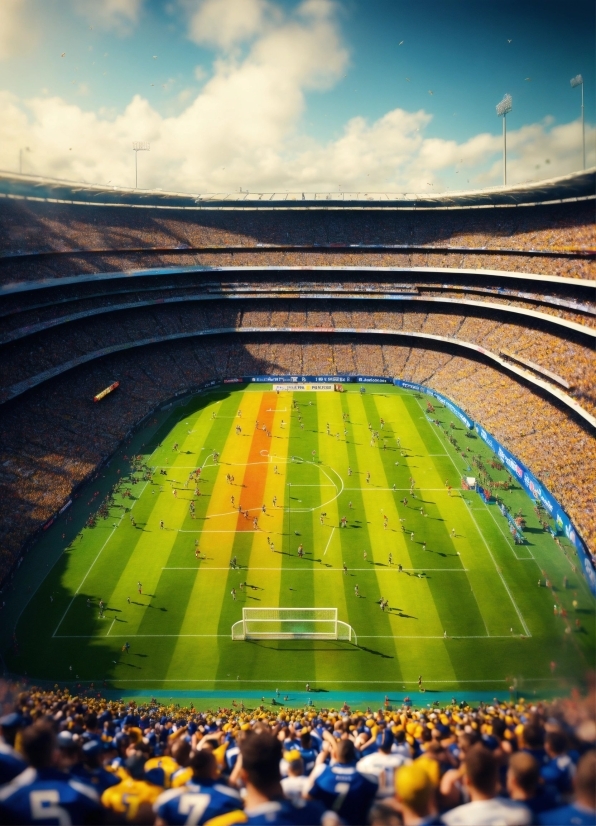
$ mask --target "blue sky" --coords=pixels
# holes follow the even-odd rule
[[[131,140],[150,140],[152,150],[141,159],[145,186],[199,191],[295,189],[450,190],[500,184],[500,123],[494,108],[505,92],[513,96],[513,111],[508,116],[511,182],[568,173],[581,165],[580,90],[570,88],[570,78],[580,72],[584,77],[589,165],[594,163],[595,4],[579,0],[572,5],[546,0],[390,0],[77,0],[2,0],[0,7],[0,90],[10,122],[0,126],[0,167],[14,170],[23,147],[25,171],[130,186]]]

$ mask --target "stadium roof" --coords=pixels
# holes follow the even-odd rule
[[[596,167],[588,170],[557,178],[505,187],[448,193],[406,193],[346,192],[320,193],[298,192],[179,193],[156,190],[129,189],[88,184],[56,179],[35,177],[0,171],[0,197],[46,201],[149,208],[160,207],[183,209],[273,209],[452,209],[532,205],[596,198]]]

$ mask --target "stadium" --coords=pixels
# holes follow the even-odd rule
[[[374,734],[394,728],[440,745],[433,707],[465,709],[443,723],[479,722],[477,706],[491,705],[481,730],[499,713],[521,728],[530,718],[525,701],[562,721],[571,710],[546,701],[585,689],[595,647],[596,456],[594,216],[595,169],[538,184],[442,196],[310,195],[192,195],[88,186],[15,174],[0,177],[2,358],[0,362],[2,651],[5,676],[22,690],[32,683],[47,706],[113,713],[128,732],[155,729],[153,714],[201,727],[218,708],[217,737],[247,721],[328,720],[333,730],[357,708]]]

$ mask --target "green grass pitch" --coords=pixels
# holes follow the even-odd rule
[[[3,656],[9,671],[42,680],[88,682],[119,689],[214,691],[295,691],[308,683],[322,690],[414,692],[420,675],[427,690],[506,690],[515,678],[522,689],[549,690],[580,683],[594,655],[594,602],[580,573],[573,573],[571,547],[565,555],[539,527],[531,502],[519,488],[503,495],[513,510],[522,509],[528,521],[528,545],[516,546],[496,505],[486,506],[476,493],[460,490],[461,476],[474,473],[425,414],[426,398],[386,385],[343,392],[273,392],[272,386],[254,386],[200,396],[160,414],[132,439],[40,540],[21,566],[4,610]],[[231,641],[231,628],[246,607],[334,607],[357,634],[357,645],[331,640],[275,640]],[[446,425],[453,421],[459,444],[490,460],[490,452],[479,438],[464,439],[464,426],[440,405],[434,414]],[[94,528],[83,525],[118,479],[123,480],[107,518],[99,518]],[[152,481],[132,481],[128,454],[138,454],[155,470]],[[568,611],[568,620],[553,615],[553,592],[537,584],[545,571],[557,602]],[[184,486],[190,472],[202,468],[200,482]],[[104,619],[99,616],[99,599],[106,604]],[[370,424],[380,437],[371,444]],[[191,518],[190,501],[195,500],[196,518]],[[249,519],[236,511],[239,502]],[[15,628],[17,647],[9,640]]]

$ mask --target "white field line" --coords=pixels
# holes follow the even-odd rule
[[[231,679],[181,679],[171,678],[126,679],[126,683],[172,683],[209,684],[213,685],[229,683],[237,686],[241,684],[262,684],[269,683],[273,685],[304,685],[308,681],[311,686],[327,682],[320,675],[318,681],[314,678],[299,680],[273,680]],[[508,684],[509,680],[500,678],[493,679],[488,678],[484,679],[462,680],[451,679],[447,680],[423,680],[424,685],[448,685],[479,684],[492,685],[498,683]],[[418,685],[418,680],[401,680],[397,681],[383,680],[344,681],[338,682],[333,678],[329,678],[328,682],[334,684],[342,686],[351,685],[382,685],[395,686]],[[547,678],[524,678],[524,683],[552,683],[558,681]],[[92,679],[94,683],[103,681],[104,677]]]
[[[469,639],[519,639],[520,635],[495,635],[491,636],[483,635],[448,635],[446,638],[442,635],[358,635],[358,639],[389,639],[393,640],[398,639],[437,639],[435,640],[456,639],[460,640]],[[153,638],[170,638],[174,639],[183,638],[226,638],[231,639],[231,634],[136,634],[120,634],[112,635],[110,639]],[[55,639],[96,639],[97,635],[58,635]],[[330,642],[336,642],[337,640],[331,639]]]
[[[333,535],[335,530],[335,526],[334,526],[331,531],[329,538],[324,550],[323,557],[326,555],[329,546]],[[335,570],[339,570],[341,569],[337,569]]]
[[[106,635],[107,636],[109,636],[113,626],[117,620],[114,618]]]
[[[524,630],[527,636],[532,636],[520,610],[506,581],[502,573],[499,569],[491,550],[473,514],[470,511],[470,516],[473,521],[480,536],[489,554],[497,572],[508,594]],[[460,473],[450,453],[449,457],[458,475]],[[417,399],[417,401],[420,406],[420,402]]]
[[[394,488],[367,487],[363,488],[345,488],[345,491],[376,492],[390,491],[391,492],[410,492],[410,488]],[[433,492],[442,492],[447,494],[448,492],[446,488],[437,489],[416,487],[416,490],[422,493]]]
[[[529,557],[520,557],[515,550],[515,545],[511,543],[509,539],[504,532],[495,517],[493,513],[488,504],[483,502],[483,510],[489,511],[488,512],[506,541],[513,553],[517,561],[536,561],[529,547],[528,548],[530,555]],[[536,563],[539,568],[540,566]]]
[[[124,510],[123,512],[94,559],[69,603],[51,637],[56,637],[57,632],[88,576],[111,538],[124,517]],[[131,506],[130,511],[133,509],[135,504],[141,497],[149,482],[145,482],[141,491]]]
[[[460,568],[403,568],[402,572],[454,572],[461,573],[468,572],[470,569]],[[229,566],[225,567],[181,566],[182,567],[163,567],[162,570],[195,570],[203,572],[229,570]],[[311,568],[294,567],[284,569],[284,571],[315,573],[318,572],[336,572],[343,571],[343,568]],[[382,573],[391,573],[399,575],[397,568],[379,568],[371,566],[367,568],[349,568],[349,571],[358,572],[369,572],[377,574]],[[250,567],[242,570],[255,571],[274,571],[279,572],[279,568],[267,567]]]

